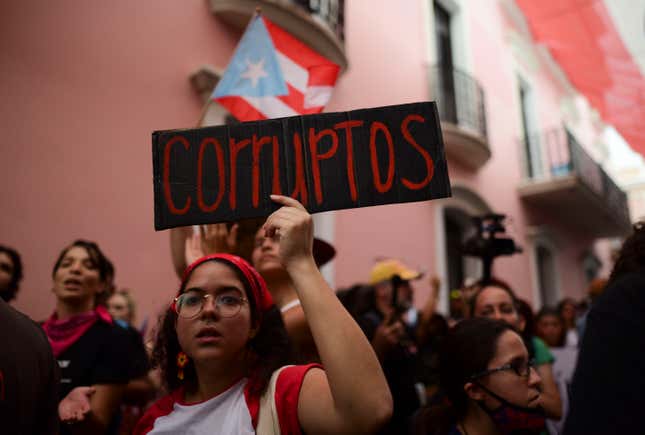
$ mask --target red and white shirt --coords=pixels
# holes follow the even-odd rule
[[[223,392],[214,397],[201,402],[188,404],[183,401],[185,391],[181,388],[160,399],[151,406],[138,423],[134,431],[134,435],[168,435],[172,434],[209,435],[233,435],[254,434],[258,420],[260,396],[250,394],[248,378],[243,378]],[[304,377],[308,370],[314,367],[320,367],[317,363],[301,366],[292,366],[284,368],[277,378],[274,398],[280,427],[282,434],[301,434],[298,418],[298,398]]]

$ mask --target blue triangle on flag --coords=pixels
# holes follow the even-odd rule
[[[276,50],[261,16],[256,16],[248,27],[236,49],[232,58],[223,76],[218,83],[213,93],[212,98],[231,96],[237,96],[258,97],[288,95],[288,89],[279,64]]]

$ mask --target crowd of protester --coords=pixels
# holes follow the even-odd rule
[[[135,291],[117,287],[115,266],[95,242],[77,240],[64,247],[53,261],[52,287],[55,298],[51,316],[38,324],[11,307],[24,273],[18,251],[0,245],[0,328],[13,332],[0,338],[0,413],[5,434],[270,434],[367,433],[390,434],[574,434],[639,433],[640,390],[645,386],[645,361],[636,350],[645,340],[645,224],[637,224],[621,250],[609,279],[590,282],[585,300],[564,299],[556,306],[534,307],[518,297],[499,270],[498,277],[472,282],[450,292],[450,317],[437,312],[441,280],[392,258],[378,260],[363,281],[349,288],[332,291],[318,269],[334,257],[334,247],[314,237],[312,219],[301,204],[289,197],[271,196],[282,207],[266,219],[171,230],[171,256],[181,284],[145,342],[146,328],[135,327]],[[430,279],[430,294],[423,306],[415,306],[415,282]]]

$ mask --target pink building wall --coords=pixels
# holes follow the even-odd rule
[[[0,169],[4,182],[1,196],[0,241],[21,251],[26,274],[15,306],[37,319],[43,319],[53,311],[54,299],[51,293],[51,269],[60,250],[76,238],[96,240],[116,265],[118,285],[134,288],[141,318],[168,301],[178,285],[170,262],[168,233],[155,233],[153,226],[151,132],[156,129],[196,126],[202,103],[189,85],[188,74],[204,63],[225,64],[239,36],[216,20],[205,1],[114,2],[104,3],[66,0],[59,2],[2,2],[3,35],[0,39],[2,154]]]
[[[0,172],[5,176],[1,196],[0,241],[21,251],[26,274],[15,306],[40,320],[52,313],[51,268],[61,248],[78,237],[96,240],[116,265],[118,286],[134,288],[140,320],[153,315],[170,300],[178,284],[170,262],[168,233],[154,231],[150,134],[153,130],[195,126],[203,104],[189,84],[188,75],[204,63],[224,68],[240,35],[212,15],[206,0],[103,3],[65,0],[53,3],[3,2],[0,7],[4,25],[0,46],[1,127],[3,140]],[[515,190],[521,179],[517,139],[520,135],[516,82],[505,31],[511,26],[501,10],[485,2],[468,2],[469,48],[472,60],[472,73],[485,89],[491,159],[479,172],[470,170],[453,161],[448,161],[452,181],[477,193],[494,211],[502,211],[512,217],[511,232],[525,249],[523,254],[499,260],[496,270],[526,298],[534,298],[528,226],[549,223],[561,241],[559,254],[563,293],[579,295],[583,277],[570,271],[579,269],[580,249],[591,241],[573,237],[556,222],[548,222],[548,213],[528,213],[522,206]],[[405,2],[378,1],[346,1],[346,48],[350,66],[338,84],[328,110],[336,111],[430,99],[428,80],[429,49],[427,8],[422,0]],[[375,257],[396,256],[431,273],[437,273],[436,209],[440,201],[335,212],[335,285],[340,288],[366,279]],[[545,127],[558,123],[560,90],[548,71],[538,70],[529,79],[539,95],[539,124]],[[416,303],[423,304],[428,292],[427,281],[419,282]]]

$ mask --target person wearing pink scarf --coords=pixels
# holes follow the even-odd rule
[[[112,319],[105,308],[96,303],[106,290],[109,272],[109,262],[95,243],[82,240],[78,240],[61,251],[53,270],[53,291],[56,297],[56,307],[50,318],[42,325],[51,345],[61,373],[59,416],[62,422],[60,434],[90,434],[94,435],[112,433],[115,426],[114,418],[120,403],[123,389],[129,378],[128,338],[122,329],[114,325]]]

